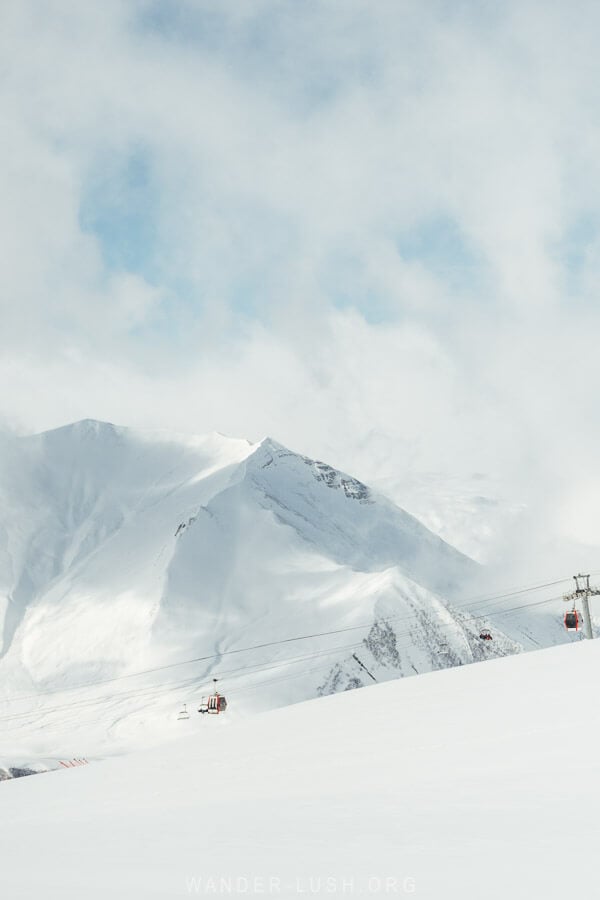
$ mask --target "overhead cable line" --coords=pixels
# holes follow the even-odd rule
[[[147,685],[138,689],[90,698],[83,698],[53,707],[42,708],[0,716],[1,722],[72,709],[83,708],[97,704],[105,704],[112,701],[116,702],[147,694],[151,696],[157,696],[166,692],[171,692],[183,687],[197,688],[207,679],[203,678],[188,679],[184,682],[179,681]],[[360,647],[364,641],[355,644],[319,650],[302,656],[286,660],[274,661],[265,664],[255,663],[232,670],[218,671],[219,678],[247,671],[252,675],[315,658]],[[519,605],[497,611],[494,615],[501,615],[532,607],[537,607],[561,599],[560,597],[552,597],[543,600]],[[463,626],[458,621],[437,624],[434,628],[438,631],[448,628],[461,630]],[[407,649],[415,645],[411,643],[396,646],[397,650]],[[396,638],[410,634],[411,630],[395,633]],[[488,614],[470,618],[475,619],[487,619]],[[289,677],[299,677],[308,672],[304,671]],[[40,695],[32,695],[24,699],[38,699]],[[389,622],[393,617],[382,617],[382,621]],[[341,629],[336,632],[323,632],[327,635],[350,629]],[[45,694],[59,694],[65,691],[52,691]],[[104,685],[107,681],[97,683],[93,686]],[[256,687],[270,683],[262,681]],[[268,646],[280,642],[270,642]],[[163,669],[168,667],[160,667],[159,671]],[[18,698],[8,698],[13,701]],[[352,626],[356,628],[365,626]],[[230,694],[237,691],[234,689]]]
[[[105,679],[101,679],[59,689],[53,689],[32,694],[5,698],[0,698],[1,703],[15,702],[84,689],[112,684],[119,681],[156,673],[188,665],[220,659],[224,657],[322,637],[327,637],[348,632],[372,628],[376,618],[369,622],[318,632],[281,639],[229,650],[154,667]],[[482,599],[478,603],[473,601],[477,607],[496,600],[507,599],[513,596],[561,583],[567,579],[560,580]],[[560,598],[553,598],[508,609],[489,611],[479,615],[471,614],[470,618],[474,620],[484,619],[491,615],[500,615],[523,608],[538,606]],[[401,614],[379,617],[386,621],[407,621],[418,618],[420,613],[416,612],[409,614]],[[449,613],[454,609],[462,612],[466,605],[452,604]],[[454,622],[436,627],[455,627],[459,623]],[[411,634],[411,628],[404,632],[400,632],[396,635]]]

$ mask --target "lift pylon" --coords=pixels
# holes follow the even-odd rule
[[[590,597],[600,595],[600,589],[595,587],[590,586],[590,574],[584,575],[582,573],[573,576],[575,583],[575,590],[570,593],[563,596],[563,601],[573,603],[573,612],[577,612],[577,604],[580,603],[582,612],[585,638],[590,639],[594,638],[589,602]]]

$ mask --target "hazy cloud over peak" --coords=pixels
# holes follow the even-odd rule
[[[83,416],[259,437],[265,433],[352,470],[365,480],[386,482],[409,507],[413,481],[435,471],[438,485],[484,472],[509,507],[528,502],[552,540],[560,539],[575,502],[596,479],[594,406],[600,383],[596,351],[600,266],[598,9],[596,4],[397,2],[298,3],[261,0],[240,4],[111,0],[100,4],[8,0],[0,13],[2,143],[0,147],[2,382],[0,413],[23,429],[46,427]],[[581,522],[567,534],[583,540]],[[476,511],[464,526],[477,531]]]

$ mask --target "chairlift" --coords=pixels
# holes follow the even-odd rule
[[[579,615],[578,611],[574,608],[573,610],[567,611],[564,616],[564,621],[565,627],[567,631],[578,631],[580,626]]]
[[[187,710],[187,704],[184,703],[182,708],[177,717],[178,722],[179,721],[188,720],[190,717],[189,713]]]
[[[487,629],[482,629],[479,636],[481,640],[491,641],[493,638],[491,632]]]

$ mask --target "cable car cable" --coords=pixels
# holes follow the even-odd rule
[[[110,678],[80,684],[64,689],[55,689],[37,692],[36,694],[5,698],[0,698],[0,702],[15,702],[78,690],[114,683],[118,681],[155,673],[178,667],[217,659],[227,655],[232,655],[271,647],[299,641],[329,636],[372,627],[376,619],[367,623],[321,632],[298,636],[267,642],[246,647],[223,651],[219,653],[168,664]],[[490,615],[499,615],[520,609],[544,604],[559,599],[553,597],[546,600],[511,608],[507,610],[501,609],[479,615],[471,615],[470,618],[476,620],[483,619]],[[493,600],[504,599],[519,593],[523,593],[560,583],[568,579],[561,580],[523,589],[522,591],[499,595],[482,600],[478,605],[482,605]],[[408,614],[400,614],[393,616],[381,617],[388,621],[408,620],[417,617],[419,613]],[[460,623],[452,622],[438,627],[455,627]],[[454,609],[462,609],[459,604],[451,604]],[[411,633],[409,631],[399,632],[397,636]]]
[[[124,700],[138,695],[147,694],[155,696],[173,691],[179,686],[179,682],[167,683],[167,687],[164,682],[157,685],[147,685],[141,688],[118,693],[117,695],[111,695],[92,698],[84,698],[54,707],[42,708],[19,713],[11,714],[0,717],[0,721],[7,721],[19,718],[26,718],[30,716],[73,709],[79,708],[100,703],[104,704],[113,700]],[[325,649],[300,657],[293,658],[289,661],[285,660],[263,666],[259,664],[252,664],[246,667],[239,667],[237,672],[250,669],[256,670],[251,674],[258,674],[262,671],[266,671],[312,658],[361,646],[362,642],[357,644],[348,646]],[[539,606],[561,599],[555,596],[535,603],[523,604],[507,609],[501,609],[496,615],[504,614],[533,606]],[[459,623],[453,621],[452,623],[440,624],[437,629],[461,627]],[[189,679],[188,683],[190,686],[205,682],[205,676],[201,679]],[[398,650],[410,648],[411,644],[396,646]],[[395,633],[395,637],[401,637],[411,631]],[[39,695],[33,695],[30,699],[38,699]],[[61,693],[59,690],[47,693]],[[227,673],[218,673],[222,676]],[[327,632],[323,634],[330,634],[333,632]],[[485,618],[487,615],[477,618]],[[301,673],[294,677],[300,677]],[[102,681],[99,685],[106,683]],[[261,680],[261,684],[266,683]]]

